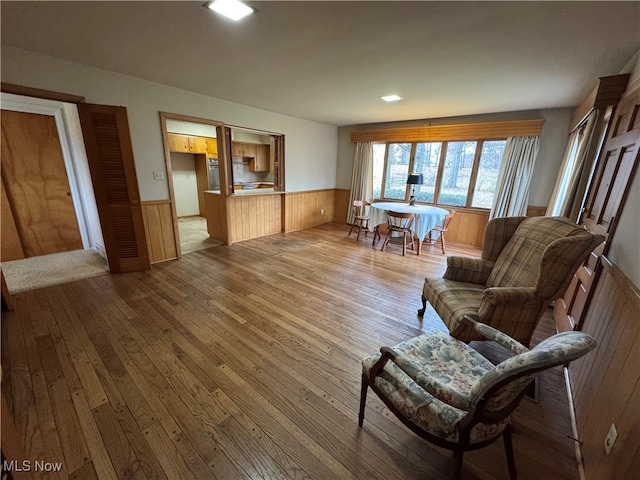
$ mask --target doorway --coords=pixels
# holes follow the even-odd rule
[[[10,293],[17,293],[109,272],[103,240],[76,105],[69,103],[2,93],[1,99],[2,113],[2,270]]]
[[[218,151],[218,136],[217,121],[213,124],[201,123],[190,118],[177,116],[163,117],[163,130],[168,148],[168,158],[167,169],[177,225],[178,241],[181,255],[220,245],[221,242],[210,237],[206,217],[205,192],[214,192],[221,193]]]

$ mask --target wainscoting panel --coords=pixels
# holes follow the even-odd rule
[[[256,238],[282,232],[282,194],[263,194],[261,195],[235,195],[227,198],[229,243]]]
[[[335,189],[329,189],[327,190],[319,190],[300,192],[287,193],[284,195],[285,209],[285,232],[294,231],[326,223],[333,222],[335,215]],[[345,218],[341,221],[345,222]]]
[[[598,343],[596,350],[570,365],[570,374],[576,411],[576,418],[584,462],[585,473],[587,480],[637,478],[639,466],[640,424],[640,326],[640,292],[622,273],[603,256],[603,270],[592,302],[589,308],[583,330],[594,337]],[[604,441],[612,423],[616,425],[618,437],[609,456],[604,451]]]
[[[145,230],[150,263],[156,263],[177,258],[177,254],[176,239],[173,224],[170,200],[162,200],[158,201],[151,201],[141,202],[143,218]]]
[[[204,198],[205,216],[207,220],[207,228],[210,238],[220,241],[226,244],[228,243],[229,239],[227,228],[226,197],[223,195],[204,192]]]
[[[342,223],[346,222],[347,214],[350,207],[350,203],[349,202],[351,193],[349,189],[336,189],[334,192],[334,216],[333,221],[335,222]]]
[[[458,243],[471,246],[482,247],[486,226],[488,222],[489,212],[479,211],[463,211],[461,210],[456,212],[445,235],[446,242]]]

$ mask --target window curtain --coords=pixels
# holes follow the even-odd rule
[[[352,224],[355,216],[351,207],[354,200],[362,200],[371,201],[373,193],[373,155],[372,142],[357,142],[354,158],[352,181],[350,196],[349,207],[347,217],[347,223]]]
[[[580,181],[586,168],[592,163],[588,162],[589,150],[596,127],[598,111],[594,108],[588,116],[589,117],[571,132],[565,154],[551,198],[546,212],[546,216],[562,216],[571,218],[573,211],[577,213],[576,202],[581,202],[584,194],[584,188],[580,188]]]
[[[498,178],[495,196],[489,218],[512,216],[522,216],[526,215],[531,177],[539,148],[539,136],[530,136],[528,137],[508,137]]]

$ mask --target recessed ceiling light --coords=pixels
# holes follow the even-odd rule
[[[403,97],[400,96],[395,94],[391,94],[393,95],[389,95],[378,97],[381,99],[386,102],[394,102],[398,101],[403,100]]]
[[[206,6],[210,9],[236,22],[255,11],[250,7],[238,0],[216,0],[212,2],[209,2]]]

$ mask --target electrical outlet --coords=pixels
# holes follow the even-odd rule
[[[614,423],[612,423],[606,438],[605,437],[604,445],[605,451],[607,455],[609,455],[618,436],[618,433]]]
[[[321,215],[324,215],[324,209],[321,209]]]
[[[154,180],[159,181],[164,180],[165,178],[164,172],[160,171],[155,171],[154,170],[153,175]]]

